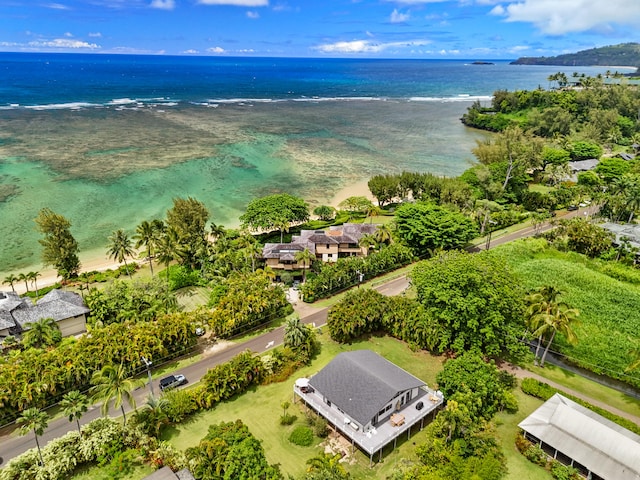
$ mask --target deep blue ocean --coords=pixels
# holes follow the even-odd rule
[[[9,108],[38,106],[48,108],[125,104],[129,101],[154,102],[187,102],[196,103],[238,100],[291,100],[349,98],[427,99],[441,98],[488,97],[497,89],[533,89],[548,86],[547,76],[558,71],[560,67],[538,66],[514,66],[505,61],[495,61],[493,65],[475,65],[465,60],[387,60],[353,59],[249,58],[74,54],[0,53],[0,107]],[[572,71],[595,75],[605,68],[573,67]]]
[[[116,55],[0,53],[0,276],[39,269],[40,237],[33,220],[44,206],[70,219],[84,265],[106,260],[105,247],[110,233],[121,228],[132,235],[140,221],[164,217],[174,198],[191,196],[203,202],[211,213],[211,222],[235,227],[251,199],[282,191],[305,198],[311,208],[320,204],[336,204],[340,195],[363,195],[368,179],[377,174],[415,171],[447,176],[458,176],[475,161],[471,149],[488,134],[462,126],[460,118],[474,100],[487,104],[497,89],[531,89],[548,87],[547,76],[558,71],[557,67],[512,66],[502,60],[490,65],[474,65],[471,61],[183,57]],[[582,68],[578,72],[593,75],[606,69]]]

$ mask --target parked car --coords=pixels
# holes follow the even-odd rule
[[[567,208],[568,211],[574,211],[578,210],[578,206],[574,205],[569,205]]]
[[[187,380],[185,376],[180,374],[172,375],[161,379],[159,383],[160,387],[160,390],[164,391],[170,389],[186,384]]]

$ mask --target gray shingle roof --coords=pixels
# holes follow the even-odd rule
[[[519,427],[583,465],[591,471],[606,479],[625,480],[640,480],[640,436],[610,421],[590,410],[558,394],[557,393],[518,425]]]
[[[60,321],[65,319],[79,316],[84,314],[88,314],[90,310],[85,306],[81,297],[77,293],[57,290],[54,289],[44,296],[34,305],[27,299],[6,293],[4,299],[0,300],[0,328],[7,328],[9,322],[17,323],[23,327],[28,323],[32,323],[44,318],[52,318],[56,321]],[[2,327],[5,322],[7,325]]]
[[[367,350],[359,350],[340,353],[324,368],[310,379],[310,385],[357,422],[364,426],[386,405],[399,393],[414,388],[425,386],[424,382],[405,371],[374,352]]]

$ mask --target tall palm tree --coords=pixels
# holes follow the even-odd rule
[[[251,264],[252,272],[255,272],[256,268],[256,259],[261,257],[262,253],[262,247],[256,242],[252,242],[247,245],[243,250],[245,255],[251,260]]]
[[[529,294],[524,298],[528,306],[526,313],[527,317],[526,321],[528,329],[532,332],[537,332],[538,340],[535,353],[535,360],[537,363],[539,356],[539,351],[543,342],[543,336],[546,334],[549,327],[548,317],[552,315],[554,307],[557,303],[558,296],[562,293],[555,287],[550,285],[546,285]]]
[[[283,236],[284,232],[288,233],[290,228],[291,224],[288,220],[282,219],[280,219],[274,222],[274,226],[279,229],[280,233],[280,243],[283,243]]]
[[[361,248],[366,249],[365,254],[368,255],[369,251],[375,249],[378,245],[377,239],[374,234],[364,234],[359,240],[358,244]]]
[[[17,278],[18,278],[19,281],[24,281],[27,293],[29,292],[28,281],[29,280],[28,276],[24,273],[20,273]]]
[[[26,275],[29,281],[31,282],[35,289],[36,295],[36,301],[38,298],[38,293],[37,278],[42,275],[37,271],[32,271],[27,274]]]
[[[14,284],[15,282],[19,281],[19,279],[16,275],[12,274],[11,274],[7,276],[6,276],[2,282],[2,284],[6,284],[11,286],[12,291],[15,293],[15,289]]]
[[[88,400],[86,395],[77,390],[73,390],[64,395],[60,403],[60,406],[70,422],[76,419],[78,431],[81,435],[81,429],[79,421],[83,414],[87,412],[88,408]]]
[[[298,252],[297,251],[294,257],[297,263],[302,264],[303,268],[303,284],[306,280],[306,273],[307,269],[312,263],[316,256],[307,248],[303,250]]]
[[[131,276],[126,259],[128,257],[132,257],[134,252],[131,239],[128,236],[122,229],[113,232],[109,239],[109,244],[107,252],[110,258],[118,262],[124,262],[127,274],[131,280]]]
[[[126,424],[126,416],[124,406],[124,400],[126,399],[130,406],[135,409],[136,407],[135,399],[132,393],[136,388],[142,386],[143,382],[128,378],[124,367],[121,363],[117,368],[111,365],[106,365],[99,371],[93,373],[91,380],[92,385],[90,393],[96,401],[102,402],[102,414],[106,416],[109,409],[109,402],[114,398],[114,408],[121,408],[123,419],[123,423]]]
[[[27,323],[29,329],[23,334],[22,343],[26,348],[33,347],[38,348],[52,346],[58,343],[61,339],[61,333],[58,325],[53,318],[47,317],[49,318],[42,318],[34,322]]]
[[[159,233],[157,225],[154,221],[150,222],[145,220],[136,227],[136,232],[133,238],[135,241],[134,248],[138,249],[144,247],[146,251],[146,254],[149,264],[152,277],[154,274],[153,269],[152,256],[156,249],[159,237]]]
[[[158,261],[164,263],[166,268],[166,277],[168,283],[169,277],[169,266],[171,262],[179,258],[180,250],[178,233],[172,228],[166,228],[162,235],[157,246],[158,250],[157,254],[158,258]]]
[[[48,425],[49,416],[45,413],[36,408],[28,408],[22,412],[22,415],[17,420],[17,424],[24,424],[20,429],[20,435],[23,436],[32,431],[34,432],[35,439],[40,460],[42,466],[44,466],[44,462],[38,438],[43,434]]]
[[[551,336],[542,355],[540,366],[544,367],[546,356],[556,334],[559,333],[564,336],[569,343],[573,345],[577,344],[578,339],[572,326],[578,323],[577,318],[579,316],[579,312],[577,309],[573,309],[563,302],[559,302],[556,306],[553,312],[553,315],[547,318],[548,325],[551,332]]]
[[[640,207],[640,185],[635,184],[628,192],[626,196],[626,208],[630,211],[630,215],[627,223],[631,223],[632,220],[635,213]]]

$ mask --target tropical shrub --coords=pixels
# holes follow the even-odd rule
[[[262,445],[249,431],[247,427],[239,419],[234,422],[222,423],[218,425],[211,425],[207,434],[200,442],[198,446],[187,449],[186,455],[189,461],[189,467],[196,479],[248,479],[279,480],[283,478],[277,465],[268,465]]]
[[[228,278],[226,282],[227,290],[219,299],[215,308],[209,320],[209,325],[216,336],[226,338],[239,334],[250,329],[266,323],[278,317],[284,316],[291,312],[291,306],[287,300],[284,291],[278,286],[273,284],[268,275],[262,271],[249,274],[235,274]]]
[[[300,446],[310,446],[313,442],[314,437],[313,432],[310,428],[306,426],[300,425],[293,430],[289,436],[289,441],[294,444]]]

